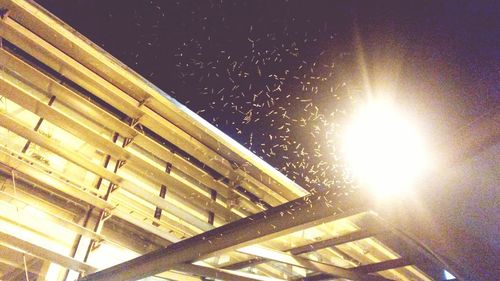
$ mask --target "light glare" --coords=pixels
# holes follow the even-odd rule
[[[405,192],[422,172],[426,165],[426,157],[423,142],[415,125],[405,118],[403,113],[398,112],[389,104],[385,102],[373,102],[361,108],[348,128],[345,137],[343,147],[346,161],[351,173],[362,186],[370,187],[378,195],[384,196]]]

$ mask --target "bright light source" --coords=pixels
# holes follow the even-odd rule
[[[443,271],[445,280],[455,280],[456,278],[456,277],[446,270]]]
[[[392,195],[406,191],[423,171],[426,165],[426,156],[423,141],[415,125],[407,119],[403,113],[399,112],[388,103],[379,101],[370,103],[360,108],[345,132],[343,145],[344,155],[351,173],[362,186],[370,187],[377,196],[383,196]]]

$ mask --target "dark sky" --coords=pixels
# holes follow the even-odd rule
[[[264,0],[248,1],[214,0],[210,1],[46,0],[37,0],[41,5],[168,93],[237,140],[306,188],[325,187],[344,183],[344,174],[335,149],[342,121],[355,104],[366,97],[366,87],[362,80],[360,58],[362,52],[371,86],[375,88],[382,82],[392,84],[396,99],[401,107],[421,117],[431,142],[439,142],[460,128],[497,105],[499,100],[499,27],[500,1],[268,1]]]

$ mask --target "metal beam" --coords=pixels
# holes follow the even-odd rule
[[[116,207],[97,196],[93,195],[88,192],[91,188],[73,186],[69,180],[63,177],[59,178],[55,177],[58,173],[48,167],[38,167],[37,164],[24,155],[15,153],[14,151],[8,150],[4,152],[3,147],[0,147],[0,170],[4,165],[8,165],[5,170],[10,172],[14,166],[18,172],[16,176],[26,181],[34,184],[38,186],[42,185],[46,189],[55,189],[69,195],[74,198],[81,200],[90,205],[101,209],[105,209],[113,215],[118,217],[128,222],[169,241],[173,241],[176,237],[149,224],[143,220],[137,219],[131,216],[126,212],[120,209],[121,206]]]
[[[378,272],[391,269],[403,267],[408,266],[414,264],[409,259],[403,258],[399,258],[395,259],[364,265],[359,266],[355,268],[352,269],[355,271],[365,273],[369,273]]]
[[[16,124],[17,122],[12,119],[10,121],[3,121],[2,117],[10,118],[9,117],[0,115],[0,124],[2,124],[6,127],[23,136],[44,147],[85,168],[88,169],[91,167],[91,171],[101,176],[106,175],[108,179],[116,176],[93,164],[89,164],[84,161],[74,154],[72,154],[63,148],[53,145],[49,139],[23,127],[21,124]],[[111,182],[120,182],[121,186],[124,186],[124,181],[115,180]],[[193,223],[193,220],[187,220],[192,223]],[[207,228],[202,230],[208,230]]]
[[[38,131],[42,124],[44,120],[44,118],[42,117],[40,117],[37,123],[34,128],[34,131]],[[28,140],[22,150],[22,153],[26,153],[31,143],[29,140]],[[52,106],[56,98],[56,96],[51,96],[48,102],[48,106]]]
[[[215,151],[220,151],[221,155],[233,161],[241,164],[248,163],[252,164],[247,167],[254,176],[273,186],[275,190],[282,190],[294,194],[295,198],[308,194],[305,190],[279,172],[238,143],[231,139],[216,128],[185,107],[130,69],[63,23],[58,19],[34,3],[16,0],[1,0],[0,3],[11,11],[11,16],[46,40],[102,77],[135,98],[139,100],[148,99],[147,106],[165,118],[169,119],[182,130],[196,138]]]
[[[87,262],[91,252],[100,246],[100,241],[93,239],[89,241],[79,236],[76,240],[76,245],[73,257],[85,262]],[[97,210],[97,214],[94,213],[95,208],[90,208],[87,212],[84,222],[84,226],[93,229],[96,233],[100,233],[104,225],[105,217],[111,215],[105,210]],[[108,183],[105,194],[102,199],[109,202],[111,192],[114,187],[113,183]],[[102,158],[102,166],[107,169],[113,155],[107,154]],[[77,279],[82,274],[78,273],[77,275],[73,272],[67,271],[65,280],[67,281]],[[94,186],[97,189],[101,189],[101,185],[103,185],[103,177],[98,177]],[[117,144],[120,136],[115,132],[112,137],[113,143]],[[115,163],[114,173],[116,173],[122,161],[117,159]],[[128,138],[124,138],[122,141],[122,148],[126,145]]]
[[[9,17],[4,17],[0,22],[0,35],[39,60],[48,66],[97,96],[107,103],[123,112],[130,117],[140,121],[140,123],[202,162],[222,175],[233,181],[241,181],[242,186],[274,205],[285,202],[297,197],[288,192],[279,192],[265,185],[241,169],[235,169],[231,163],[215,151],[181,129],[148,107],[146,102],[136,100],[80,63],[21,25]],[[197,118],[193,114],[192,118]]]
[[[0,113],[0,125],[25,138],[29,139],[33,142],[84,168],[101,177],[105,178],[114,184],[121,187],[127,191],[140,197],[160,207],[174,215],[188,222],[203,231],[213,229],[213,226],[200,220],[193,215],[180,209],[167,201],[145,190],[138,189],[137,187],[130,182],[106,169],[83,158],[82,156],[68,150],[58,145],[48,138],[31,130],[9,116],[3,113]]]
[[[188,221],[193,225],[202,230],[207,230],[212,228],[212,226],[189,213],[181,209],[173,204],[146,190],[138,188],[132,183],[104,168],[88,160],[82,156],[66,149],[55,143],[50,139],[28,128],[4,113],[0,113],[0,125],[25,138],[29,139],[34,143],[45,148],[58,155],[93,173],[105,178],[114,184],[135,195],[149,202],[186,221]]]
[[[57,109],[39,100],[28,90],[28,86],[5,73],[1,73],[0,78],[0,91],[2,95],[21,106],[57,126],[64,129],[79,138],[102,151],[115,157],[121,160],[126,160],[128,168],[134,171],[139,175],[159,184],[166,184],[175,187],[171,189],[172,195],[176,200],[184,204],[188,205],[186,198],[195,197],[198,202],[197,206],[213,211],[221,217],[228,221],[230,221],[241,218],[202,194],[197,192],[182,182],[168,174],[122,147],[113,143],[112,141],[95,132],[85,125],[62,113]]]
[[[356,272],[365,273],[365,274],[378,272],[386,270],[394,269],[414,264],[410,260],[403,258],[399,258],[397,259],[389,260],[381,262],[364,265],[350,269]],[[298,279],[294,281],[322,281],[331,280],[334,276],[324,273],[320,273],[322,274],[317,274],[303,278]]]
[[[29,83],[40,89],[50,95],[57,96],[59,101],[72,109],[85,112],[85,117],[97,123],[106,120],[105,124],[101,124],[110,130],[118,133],[124,137],[133,139],[133,143],[155,155],[167,162],[172,163],[171,172],[172,176],[191,182],[201,188],[210,189],[214,189],[225,197],[227,197],[229,188],[226,184],[216,180],[205,171],[201,169],[186,159],[175,153],[138,131],[136,127],[131,127],[91,101],[83,97],[53,78],[42,72],[5,49],[0,49],[0,65],[21,75],[20,80],[24,77],[29,77]],[[240,197],[242,206],[254,213],[261,210],[254,205],[246,198]]]
[[[7,272],[1,276],[0,275],[0,280],[5,281],[25,280],[27,276],[33,275],[39,278],[45,278],[45,276],[41,276],[42,272],[38,268],[43,264],[43,260],[32,258],[28,260],[28,259],[19,266],[14,267],[12,271]]]
[[[188,265],[182,265],[182,267],[177,267],[173,269],[184,272],[188,269],[192,270],[196,270],[191,273],[197,274],[204,273],[206,277],[216,276],[223,277],[221,276],[232,277],[227,280],[261,280],[262,278],[257,275],[249,274],[242,276],[238,275],[239,273],[227,270],[223,270],[192,265],[186,264]],[[138,226],[143,229],[152,233],[168,241],[179,241],[179,239],[174,236],[151,225],[142,220],[136,219],[121,211],[121,210],[117,208],[112,210],[113,215],[121,218],[128,222]],[[13,157],[12,159],[19,161],[15,165],[18,169],[23,162],[17,158]],[[11,163],[11,161],[4,161],[7,163]],[[27,163],[28,167],[34,168],[28,164]],[[98,200],[97,196],[93,201]],[[92,203],[92,201],[88,203]]]
[[[208,277],[218,279],[234,281],[253,281],[266,280],[266,277],[261,276],[253,274],[249,274],[241,272],[220,269],[186,263],[184,264],[177,265],[172,269],[180,272],[189,273],[197,276],[204,277]],[[269,279],[267,276],[267,280]],[[278,279],[275,280],[278,281]]]
[[[96,194],[90,193],[96,191],[75,184],[53,169],[49,167],[43,166],[38,163],[33,161],[30,157],[0,146],[0,170],[8,171],[9,172],[13,170],[20,172],[15,175],[26,181],[30,182],[47,190],[57,190],[79,200],[102,209],[112,210],[116,207],[110,203],[103,200]]]
[[[348,234],[341,236],[316,242],[299,247],[294,248],[289,250],[291,254],[295,255],[299,255],[305,253],[314,251],[342,244],[359,240],[371,237],[384,231],[378,230],[361,229],[363,230],[358,230]]]
[[[331,247],[342,244],[367,238],[384,232],[387,230],[380,230],[362,229],[340,236],[312,243],[297,247],[295,247],[285,250],[285,252],[288,252],[293,255],[299,255],[305,253],[316,251],[324,248]],[[229,269],[234,270],[256,265],[267,261],[263,258],[255,258],[251,259],[224,266],[225,269]]]
[[[13,249],[19,249],[28,253],[36,257],[53,262],[62,266],[76,271],[87,272],[95,272],[97,269],[85,263],[80,262],[72,258],[31,243],[9,234],[4,232],[0,231],[0,244]]]
[[[263,279],[256,275],[249,274],[248,276],[241,276],[228,270],[223,270],[212,268],[208,268],[199,266],[195,266],[181,265],[183,266],[176,267],[175,270],[185,272],[189,269],[194,271],[192,273],[195,275],[204,274],[203,276],[211,277],[216,276],[223,277],[232,277],[226,280],[250,280],[254,281]],[[159,237],[168,241],[179,241],[176,237],[150,224],[149,224],[142,220],[136,219],[123,212],[119,209],[113,209],[113,216],[119,217],[128,222],[135,225],[139,226],[140,228],[150,232]],[[17,176],[22,176],[18,172]],[[24,267],[20,268],[24,270]],[[94,199],[97,200],[98,198]],[[8,248],[5,249],[9,250]]]
[[[91,280],[95,281],[106,280],[134,280],[150,276],[169,269],[178,264],[195,261],[224,252],[248,246],[277,237],[326,222],[352,215],[366,209],[361,207],[364,200],[358,195],[352,195],[348,196],[343,193],[338,194],[330,190],[319,192],[314,195],[304,197],[226,225],[184,240],[127,262],[109,268],[83,278],[85,281]]]
[[[251,259],[245,260],[230,264],[223,267],[222,268],[230,270],[237,270],[252,266],[253,266],[266,262],[266,260],[262,258],[253,258]]]
[[[27,255],[26,259],[28,262],[36,260],[41,261],[35,258],[28,254],[22,252],[17,249],[11,249],[7,247],[0,245],[0,251],[2,254],[0,257],[0,263],[15,269],[25,270],[24,263],[24,259],[23,255]],[[43,273],[38,270],[32,268],[28,268],[28,272],[29,272],[35,275],[39,275]],[[5,272],[3,276],[0,276],[0,280],[7,280],[6,277],[11,272]]]
[[[47,216],[47,220],[52,221],[76,233],[84,236],[89,237],[95,240],[100,241],[105,239],[103,236],[91,230],[81,226],[73,222],[60,217],[52,213],[44,212]],[[35,209],[37,208],[22,200],[14,196],[3,191],[0,191],[0,199],[7,201],[13,201],[17,204],[25,205],[26,206],[30,206]]]
[[[286,264],[300,267],[312,270],[317,272],[321,272],[329,274],[330,276],[346,278],[353,280],[368,280],[368,277],[365,278],[361,275],[353,271],[336,266],[315,261],[311,260],[301,257],[292,255],[278,251],[255,246],[240,249],[238,251],[246,254],[256,256],[267,260],[271,260]]]

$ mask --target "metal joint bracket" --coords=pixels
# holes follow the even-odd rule
[[[151,98],[151,96],[149,96],[147,97],[141,101],[140,101],[138,105],[139,109],[141,107],[148,102]]]
[[[92,252],[98,249],[101,245],[101,241],[94,240],[90,249],[90,252]]]
[[[172,163],[168,162],[167,161],[166,168],[165,172],[168,174],[170,174],[172,169]]]
[[[143,114],[142,114],[136,118],[133,118],[131,121],[130,125],[133,129],[134,128],[139,125],[140,125],[140,122],[141,118],[145,115]]]
[[[104,212],[101,221],[104,222],[109,219],[112,215],[111,210],[108,209],[104,209],[103,212]]]
[[[119,161],[118,166],[118,168],[122,168],[127,162],[126,160],[117,160]]]
[[[124,148],[131,144],[133,142],[134,138],[133,137],[131,138],[127,138],[125,139],[122,147]]]
[[[112,184],[111,188],[110,186],[111,189],[110,193],[112,193],[118,189],[120,187],[118,185],[114,184]]]

